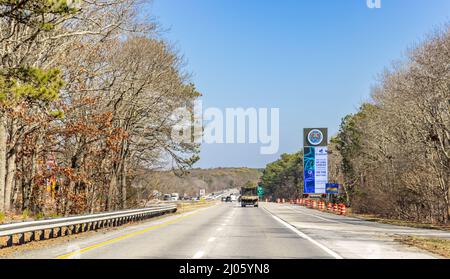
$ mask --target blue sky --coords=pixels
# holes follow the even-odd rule
[[[276,107],[280,109],[280,144],[279,153],[272,155],[260,155],[258,144],[202,144],[201,159],[194,167],[263,167],[268,163],[277,159],[281,153],[299,151],[302,145],[302,128],[307,127],[328,127],[331,135],[336,133],[342,117],[349,113],[355,112],[361,103],[369,98],[370,90],[380,73],[394,61],[403,58],[407,48],[420,41],[435,28],[450,20],[450,0],[382,0],[382,9],[369,9],[366,5],[366,0],[168,0],[155,0],[147,9],[167,31],[162,36],[174,45],[187,60],[186,70],[192,73],[192,80],[202,94],[203,107],[232,107]]]

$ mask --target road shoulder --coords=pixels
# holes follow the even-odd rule
[[[446,232],[409,228],[371,222],[354,218],[325,213],[299,206],[287,204],[265,203],[261,203],[264,208],[274,215],[286,222],[311,238],[345,258],[356,259],[364,258],[369,259],[387,258],[388,259],[424,259],[441,258],[441,256],[396,241],[399,235],[419,235],[436,234],[450,237],[450,233]]]

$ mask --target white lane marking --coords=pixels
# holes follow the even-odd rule
[[[315,217],[319,219],[321,219],[325,221],[337,223],[343,223],[335,220],[334,220],[319,216],[315,214],[312,214],[306,213],[301,210],[290,207],[286,207],[292,210],[300,213],[306,215],[313,217]]]
[[[265,211],[276,220],[280,223],[294,232],[301,237],[309,241],[323,250],[330,255],[336,259],[343,259],[343,257],[338,254],[322,244],[313,239],[290,224],[276,216],[269,211],[263,207],[264,211]]]
[[[217,231],[222,231],[223,229],[224,228],[221,227],[217,228]]]
[[[198,251],[193,257],[193,259],[197,259],[201,258],[204,254],[204,251]]]
[[[214,237],[210,237],[208,240],[208,242],[212,242],[215,241],[216,238]]]

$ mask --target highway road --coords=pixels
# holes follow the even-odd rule
[[[107,231],[102,231],[41,248],[18,252],[9,256],[17,258],[58,258],[62,259],[73,258],[106,259],[123,258],[139,259],[156,258],[174,258],[178,259],[201,258],[251,259],[266,258],[300,258],[316,259],[329,258],[333,259],[348,258],[434,258],[438,256],[423,251],[402,245],[393,240],[397,235],[420,235],[450,237],[450,233],[432,230],[416,229],[373,223],[354,218],[333,215],[293,205],[267,203],[261,203],[259,208],[241,208],[238,203],[219,203],[216,205],[181,214],[169,216],[156,220],[152,220]]]

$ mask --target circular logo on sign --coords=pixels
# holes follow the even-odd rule
[[[312,129],[308,134],[308,140],[310,143],[311,144],[315,146],[320,144],[321,143],[323,139],[323,135],[321,131],[316,129]]]

